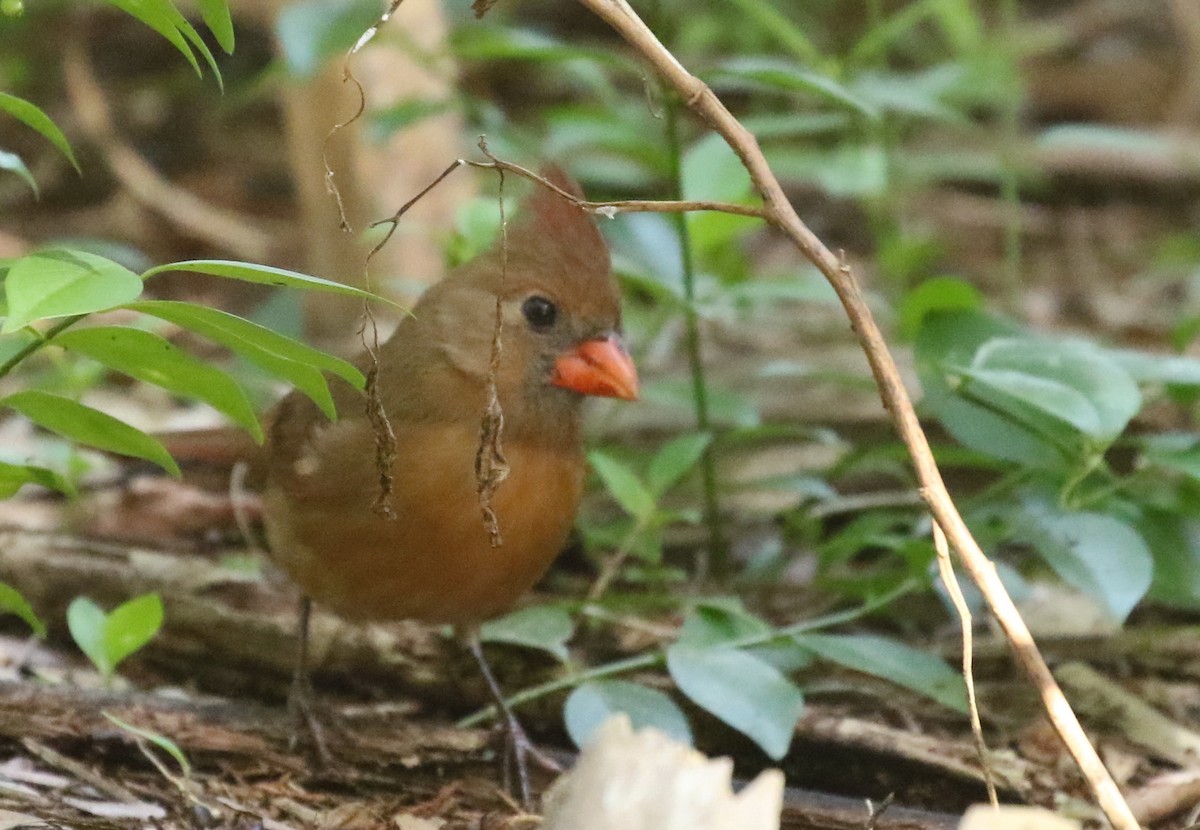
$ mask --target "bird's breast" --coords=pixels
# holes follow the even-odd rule
[[[274,558],[314,601],[349,619],[419,619],[438,623],[471,624],[504,612],[540,577],[564,545],[579,506],[584,466],[580,449],[526,442],[506,443],[504,448],[510,471],[491,498],[504,544],[493,548],[482,516],[475,471],[479,426],[468,424],[397,425],[397,455],[392,470],[394,519],[385,519],[371,510],[379,488],[371,434],[360,422],[331,425],[318,432],[293,462],[290,473],[270,482],[264,496],[267,525]]]

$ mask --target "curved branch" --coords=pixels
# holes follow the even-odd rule
[[[725,139],[744,164],[763,199],[765,219],[789,237],[803,255],[819,269],[835,289],[870,364],[885,407],[909,453],[921,485],[921,493],[939,526],[954,546],[1005,633],[1017,662],[1038,690],[1052,723],[1086,778],[1100,807],[1117,830],[1137,830],[1138,824],[1115,783],[1091,745],[991,563],[980,548],[951,499],[895,363],[848,265],[825,246],[797,215],[760,150],[756,138],[727,110],[711,89],[685,69],[624,0],[578,0],[621,34],[683,98],[689,107]]]

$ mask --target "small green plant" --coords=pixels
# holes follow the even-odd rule
[[[876,611],[918,586],[911,580],[848,611],[776,628],[731,597],[708,598],[692,605],[673,643],[629,658],[579,671],[515,695],[508,700],[514,706],[570,688],[564,711],[565,725],[574,742],[583,746],[594,729],[615,712],[626,713],[636,727],[653,726],[685,742],[692,741],[689,720],[672,695],[645,683],[616,678],[664,666],[682,696],[753,740],[770,758],[779,759],[786,753],[798,718],[803,713],[804,693],[793,675],[820,660],[893,682],[955,711],[966,712],[965,688],[960,675],[938,657],[889,638],[870,635],[839,635],[820,632]],[[571,630],[556,619],[552,644],[529,630],[549,632],[551,626],[540,627],[541,620],[527,619],[521,643],[561,655]],[[488,716],[486,710],[464,719],[462,725],[473,725]]]
[[[608,544],[616,549],[606,564],[588,597],[593,600],[602,596],[629,556],[634,556],[644,565],[654,568],[663,564],[662,531],[668,525],[677,522],[695,523],[700,518],[694,509],[669,509],[662,504],[666,493],[696,466],[711,442],[711,436],[702,432],[681,435],[666,444],[652,457],[641,474],[629,464],[606,452],[595,450],[589,454],[589,461],[608,492],[627,514],[624,518],[608,524],[591,526],[586,531],[590,541],[597,546]]]
[[[0,379],[7,375],[40,350],[54,345],[77,360],[86,359],[171,392],[208,403],[261,441],[264,433],[243,386],[223,371],[192,356],[155,333],[131,326],[76,326],[93,314],[118,309],[138,312],[144,319],[169,322],[221,345],[270,375],[283,379],[310,397],[330,419],[337,417],[324,371],[362,389],[364,376],[350,364],[255,323],[221,311],[181,302],[139,299],[146,280],[170,270],[192,271],[231,279],[367,297],[372,296],[351,287],[272,267],[215,260],[181,262],[152,268],[139,275],[110,260],[82,250],[50,249],[0,263],[0,280],[4,288],[4,302],[0,304]],[[13,409],[41,427],[79,444],[152,461],[173,475],[179,475],[177,464],[157,439],[105,413],[60,394],[29,387],[0,398],[0,409]],[[70,493],[73,487],[67,477],[34,463],[0,463],[0,492],[10,495],[23,483],[36,483]]]
[[[1143,597],[1191,608],[1200,607],[1200,551],[1192,533],[1200,478],[1196,436],[1184,433],[1139,437],[1128,435],[1129,423],[1151,402],[1164,396],[1193,401],[1200,390],[1200,360],[1106,347],[1090,341],[1036,334],[1003,317],[982,311],[961,288],[944,281],[920,296],[923,307],[914,345],[925,395],[920,406],[971,453],[960,460],[984,468],[993,481],[981,495],[967,501],[965,514],[984,544],[1027,565],[1031,551],[1062,580],[1088,594],[1114,619],[1122,622]]]
[[[778,629],[746,610],[736,598],[713,598],[697,603],[687,615],[677,638],[664,652],[666,668],[679,691],[697,705],[755,741],[766,754],[776,760],[786,754],[797,721],[803,711],[803,691],[789,676],[818,658],[897,683],[955,710],[965,711],[965,695],[960,675],[937,657],[884,637],[811,633],[829,624],[823,620]],[[568,700],[568,726],[574,739],[581,743],[610,711],[624,711],[644,725],[653,725],[676,734],[683,714],[669,697],[661,693],[652,705],[648,693],[654,690],[634,684],[608,685],[599,690],[587,682],[576,689]],[[607,701],[608,713],[589,702],[598,695]]]
[[[130,734],[141,752],[160,773],[179,790],[180,794],[193,805],[193,809],[206,816],[217,816],[221,813],[215,806],[203,802],[198,795],[199,790],[192,778],[192,767],[184,752],[175,742],[160,733],[133,725],[107,712],[102,712],[103,716],[120,729]],[[155,747],[170,756],[179,767],[179,774],[174,773],[155,751]]]
[[[97,669],[106,681],[110,681],[115,674],[118,665],[125,659],[142,648],[157,634],[163,623],[163,604],[158,594],[151,593],[129,599],[108,614],[88,597],[76,597],[68,607],[67,616],[68,629],[76,643]]]
[[[6,583],[0,583],[0,614],[14,614],[24,621],[33,631],[36,636],[40,638],[45,637],[47,629],[43,621],[38,617],[30,604],[21,593]]]
[[[174,776],[169,774],[153,754],[145,747],[144,742],[148,742],[164,751],[179,765],[180,771],[185,781],[190,780],[192,769],[191,764],[182,750],[175,742],[159,733],[132,725],[108,712],[102,712],[103,716],[119,728],[131,734],[138,741],[139,745],[156,766],[173,781],[177,780]]]

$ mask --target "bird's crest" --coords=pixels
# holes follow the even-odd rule
[[[557,266],[555,270],[585,278],[607,277],[611,268],[608,248],[592,214],[563,196],[539,183],[535,183],[533,191],[522,201],[519,219],[508,232],[509,256],[528,257],[541,263]],[[547,165],[540,168],[539,175],[572,196],[583,200],[584,194],[579,185],[557,165]]]

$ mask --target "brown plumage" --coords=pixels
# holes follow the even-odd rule
[[[312,600],[348,619],[414,619],[469,626],[505,611],[540,577],[563,546],[580,502],[584,471],[581,443],[581,404],[586,394],[635,398],[637,376],[620,343],[620,299],[606,246],[591,215],[539,185],[508,232],[507,265],[502,278],[500,243],[429,289],[380,350],[378,388],[396,437],[392,521],[371,511],[379,486],[373,434],[361,393],[342,385],[334,394],[340,419],[330,424],[308,399],[294,392],[280,404],[270,433],[264,511],[273,556]],[[503,446],[511,472],[492,498],[504,544],[494,549],[481,516],[474,465],[484,411],[497,291],[503,299],[503,348],[495,385],[504,416]],[[560,187],[578,193],[577,187],[559,172],[548,174]]]
[[[585,395],[637,398],[637,374],[620,340],[620,298],[606,245],[591,215],[540,185],[526,202],[502,249],[501,243],[431,287],[378,352],[378,391],[396,438],[390,519],[372,509],[380,489],[375,437],[362,394],[341,383],[333,392],[340,419],[330,424],[310,400],[293,391],[276,409],[269,429],[263,511],[273,557],[303,590],[300,649],[292,700],[294,709],[305,718],[322,755],[328,755],[311,712],[305,662],[309,600],[351,620],[411,618],[454,625],[465,634],[505,721],[525,803],[531,801],[525,755],[534,754],[487,665],[475,631],[480,622],[506,611],[544,572],[564,545],[579,505],[584,478],[580,409]],[[504,418],[502,444],[509,471],[490,500],[504,544],[495,548],[482,515],[476,466],[488,389],[497,296],[501,299],[504,336],[494,387]],[[545,175],[562,189],[579,195],[578,187],[556,169]]]

